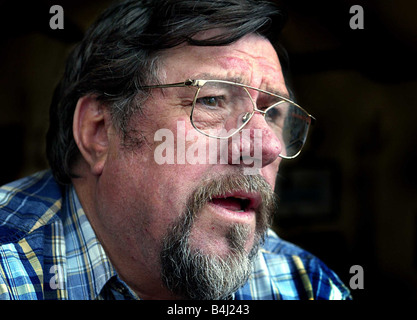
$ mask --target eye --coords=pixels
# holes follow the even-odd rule
[[[282,116],[282,111],[279,109],[275,107],[269,108],[266,114],[265,117],[267,121],[268,122],[273,123],[279,121],[279,120]]]
[[[197,103],[209,108],[216,108],[220,107],[221,100],[223,100],[223,97],[219,96],[209,96],[205,97],[202,97],[197,99],[196,102]]]

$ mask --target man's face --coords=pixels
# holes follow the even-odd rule
[[[209,145],[211,139],[198,133],[194,135],[194,129],[189,120],[195,88],[171,88],[167,89],[152,89],[150,97],[143,107],[144,112],[133,117],[131,124],[145,139],[146,143],[136,150],[125,149],[116,135],[110,142],[107,160],[98,182],[96,209],[109,240],[103,241],[104,246],[111,241],[111,247],[116,248],[110,256],[113,261],[120,261],[126,279],[137,279],[136,283],[144,282],[138,274],[148,274],[148,278],[166,278],[175,266],[162,266],[170,261],[177,261],[179,252],[187,251],[188,259],[195,260],[197,256],[206,257],[217,263],[194,267],[217,269],[219,261],[229,263],[232,269],[246,261],[264,233],[273,207],[262,203],[262,201],[272,201],[272,193],[280,161],[281,144],[260,114],[256,113],[244,129],[252,133],[255,129],[262,133],[261,160],[263,165],[257,176],[245,175],[243,169],[248,166],[241,161],[232,161],[232,151],[239,147],[239,143],[228,141],[226,151],[216,157],[217,161],[203,161],[199,163],[190,163],[185,155],[179,155],[196,145],[198,135],[198,144]],[[270,42],[256,35],[250,35],[229,46],[213,47],[181,46],[166,52],[162,61],[163,83],[176,83],[191,79],[240,79],[241,83],[287,95],[283,76],[277,55]],[[161,129],[169,130],[174,138],[172,148],[176,159],[186,159],[172,164],[159,164],[155,159],[160,141],[154,141],[155,133]],[[186,290],[173,283],[181,281],[180,276],[170,282],[176,294],[186,295]],[[195,137],[184,143],[183,137]],[[184,246],[175,252],[170,252],[180,245]],[[134,289],[142,290],[134,287],[135,280],[129,282]],[[246,270],[242,279],[248,276]]]

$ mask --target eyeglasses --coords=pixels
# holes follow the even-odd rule
[[[195,91],[190,118],[192,124],[195,129],[206,136],[219,139],[227,139],[239,132],[249,123],[256,111],[264,116],[265,120],[281,142],[283,149],[279,156],[285,159],[292,159],[299,155],[306,141],[310,125],[315,122],[315,118],[299,105],[285,97],[267,91],[242,84],[223,80],[193,80],[189,79],[180,83],[146,86],[145,89],[179,87],[195,87]]]

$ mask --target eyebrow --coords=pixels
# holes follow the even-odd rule
[[[193,79],[210,80],[217,80],[228,81],[243,84],[245,84],[243,78],[241,77],[227,77],[220,75],[209,73],[202,73],[194,76],[193,75]]]
[[[243,78],[239,76],[235,77],[227,77],[210,73],[201,73],[194,76],[193,75],[193,79],[210,80],[219,80],[232,82],[246,85],[250,85],[246,83],[245,82]],[[279,90],[274,89],[268,86],[266,87],[268,88],[262,90],[278,95],[285,98],[290,99],[290,95],[286,92]]]

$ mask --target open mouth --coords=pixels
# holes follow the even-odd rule
[[[238,198],[234,197],[229,197],[225,198],[214,198],[212,201],[214,204],[222,207],[228,210],[234,211],[237,212],[245,212],[248,208],[250,203],[249,199]]]
[[[260,196],[258,194],[254,194],[242,192],[234,192],[221,196],[213,197],[211,201],[213,204],[221,207],[227,210],[237,212],[245,212],[252,211],[256,210],[259,206],[261,202]]]

